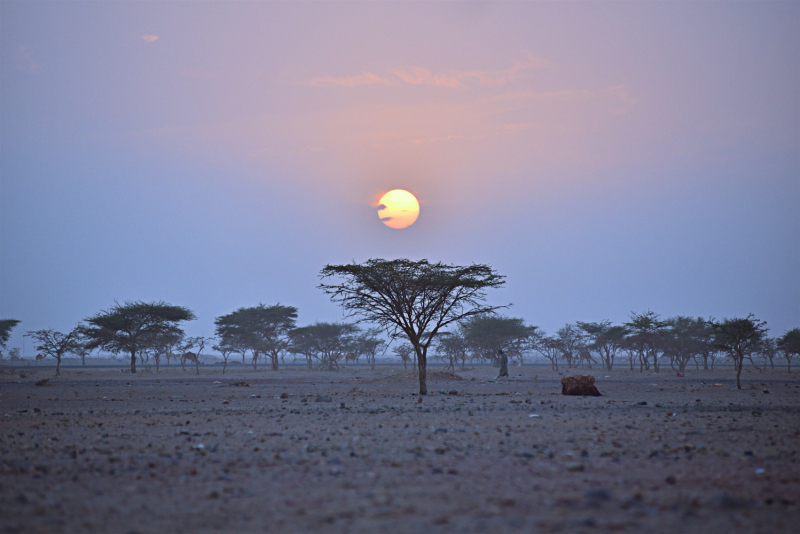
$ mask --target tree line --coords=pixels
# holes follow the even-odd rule
[[[671,368],[682,373],[691,362],[708,369],[720,355],[728,356],[735,364],[738,388],[744,361],[757,365],[759,357],[771,365],[776,354],[785,356],[790,372],[792,356],[800,354],[800,328],[792,329],[779,338],[769,338],[766,323],[750,315],[744,318],[707,319],[678,316],[662,319],[655,312],[632,313],[627,322],[616,325],[609,321],[569,323],[551,336],[519,319],[497,313],[511,305],[486,305],[486,290],[501,287],[505,278],[487,265],[456,266],[427,261],[373,259],[360,264],[326,265],[320,272],[320,288],[356,322],[320,323],[297,327],[297,308],[280,304],[243,307],[215,319],[215,337],[187,337],[180,324],[197,318],[190,309],[161,302],[128,301],[87,318],[67,334],[50,329],[27,332],[36,341],[40,355],[56,358],[58,375],[62,356],[70,353],[84,357],[94,349],[130,356],[131,372],[136,373],[137,359],[147,367],[152,358],[157,371],[162,360],[178,356],[182,364],[193,362],[198,373],[201,353],[210,344],[224,359],[223,373],[231,355],[242,356],[242,364],[249,357],[254,370],[263,359],[276,371],[286,355],[292,354],[325,369],[337,369],[340,361],[364,357],[374,366],[376,355],[386,350],[388,343],[379,335],[386,334],[390,341],[401,340],[392,351],[406,364],[411,360],[418,373],[421,394],[427,394],[426,377],[428,351],[454,369],[473,359],[497,361],[501,350],[512,360],[522,361],[526,354],[535,353],[549,360],[555,371],[561,361],[569,368],[597,364],[610,371],[618,357],[626,355],[631,369],[660,371],[663,360],[668,360]],[[0,350],[4,350],[12,329],[20,322],[14,319],[0,320]],[[363,330],[360,322],[378,326]]]
[[[800,328],[795,328],[776,338],[769,336],[766,324],[750,315],[746,318],[708,319],[678,316],[663,319],[652,311],[631,314],[628,322],[614,325],[609,321],[567,323],[550,336],[535,326],[526,326],[523,319],[493,315],[477,316],[460,323],[454,331],[440,335],[436,345],[437,357],[453,369],[457,367],[464,369],[467,361],[490,361],[496,364],[500,349],[512,360],[522,363],[525,355],[536,354],[549,361],[553,370],[558,372],[560,363],[568,368],[600,366],[610,372],[619,358],[625,358],[630,370],[659,372],[665,360],[672,370],[682,374],[692,362],[697,369],[712,370],[716,360],[722,357],[730,358],[736,367],[737,383],[745,360],[757,368],[774,368],[776,356],[785,358],[790,373],[793,356],[800,354]],[[404,351],[396,348],[396,354]]]

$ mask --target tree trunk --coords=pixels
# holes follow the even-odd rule
[[[737,389],[742,389],[741,387],[740,380],[740,376],[743,366],[743,361],[744,357],[743,356],[737,360],[735,360],[736,372]]]
[[[61,355],[57,353],[56,357],[57,363],[56,372],[56,376],[59,376],[60,374]]]
[[[225,374],[225,370],[227,365],[227,358],[224,359],[223,370],[223,375]]]
[[[131,373],[136,373],[136,352],[135,350],[131,350]]]
[[[199,352],[196,356],[195,361],[196,369],[196,373],[199,377]]]
[[[271,357],[272,369],[274,371],[278,371],[278,360],[279,356],[277,354],[273,354],[269,356]]]
[[[422,395],[427,395],[426,376],[426,371],[427,363],[425,354],[418,354],[418,368],[420,389],[419,394]]]

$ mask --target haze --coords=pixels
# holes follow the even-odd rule
[[[341,312],[315,287],[324,264],[403,257],[459,264],[488,263],[508,277],[506,287],[490,295],[493,303],[514,303],[508,313],[551,332],[570,321],[626,320],[630,312],[651,309],[663,315],[744,316],[751,312],[768,322],[773,336],[800,325],[800,6],[797,2],[677,3],[116,3],[0,2],[0,317],[22,320],[7,346],[22,346],[22,333],[39,328],[66,330],[117,300],[162,300],[194,309],[199,319],[186,326],[189,335],[213,335],[213,318],[245,305],[282,303],[299,307],[299,324],[341,320]],[[375,198],[395,187],[412,191],[423,206],[418,222],[403,231],[386,228],[375,215]]]

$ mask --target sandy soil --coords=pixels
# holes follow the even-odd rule
[[[133,375],[114,369],[68,369],[39,387],[34,383],[53,374],[53,368],[0,368],[0,532],[406,532],[795,532],[800,519],[800,373],[745,371],[742,390],[736,390],[733,370],[689,371],[684,379],[665,369],[661,374],[630,372],[621,367],[612,372],[594,371],[602,398],[561,397],[558,374],[542,366],[511,367],[511,378],[490,382],[497,370],[484,366],[450,376],[435,367],[427,397],[415,396],[415,378],[399,367],[374,370],[355,365],[334,373],[295,369],[276,372],[238,369],[223,376],[217,368],[204,365],[199,376],[177,369]]]

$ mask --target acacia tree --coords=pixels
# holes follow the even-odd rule
[[[403,259],[392,260],[372,259],[362,264],[328,265],[321,270],[321,279],[336,277],[345,279],[342,283],[318,286],[336,302],[342,306],[346,315],[381,326],[393,337],[404,334],[408,339],[418,360],[420,395],[426,395],[427,352],[436,335],[445,327],[473,316],[492,312],[506,306],[490,306],[483,304],[486,289],[504,285],[504,278],[487,265],[475,264],[466,267]]]
[[[579,356],[580,352],[583,347],[583,336],[580,330],[574,324],[567,324],[556,332],[561,352],[569,368],[575,366],[574,362]]]
[[[229,314],[218,317],[215,321],[217,335],[223,343],[239,348],[238,352],[243,353],[243,362],[245,351],[250,350],[253,356],[252,363],[256,370],[258,358],[263,355],[270,357],[272,370],[277,371],[280,357],[289,348],[290,342],[288,334],[295,326],[298,308],[278,304],[271,306],[260,305],[252,307],[243,307]]]
[[[10,337],[11,332],[13,329],[20,321],[15,319],[2,319],[0,322],[0,359],[2,358],[3,352],[6,348],[6,344]]]
[[[705,332],[707,328],[705,319],[699,318],[693,318],[685,316],[675,316],[667,319],[664,323],[666,327],[663,336],[665,354],[670,358],[670,365],[675,371],[674,362],[678,365],[677,371],[683,373],[688,362],[706,353],[706,345]]]
[[[229,357],[233,353],[237,351],[235,347],[220,340],[216,339],[215,344],[211,347],[222,355],[224,361],[222,373],[224,376]]]
[[[110,310],[105,310],[84,320],[88,325],[81,327],[81,333],[88,339],[86,346],[90,349],[99,348],[116,354],[122,352],[130,354],[131,360],[131,372],[136,374],[136,358],[139,351],[145,349],[155,336],[167,334],[178,335],[184,333],[178,325],[182,321],[195,320],[195,314],[187,308],[167,304],[162,301],[158,302],[127,301],[121,305],[117,302]]]
[[[56,359],[57,364],[56,369],[56,376],[60,375],[61,358],[66,354],[76,352],[82,348],[80,330],[77,328],[65,334],[51,329],[46,329],[35,331],[29,331],[28,334],[39,343],[35,347],[43,357],[50,356]]]
[[[185,363],[187,360],[194,363],[196,368],[196,374],[199,375],[199,366],[201,353],[209,339],[202,336],[198,336],[196,337],[189,337],[179,346],[181,354],[181,364],[183,369],[185,370]],[[195,351],[190,350],[195,348]]]
[[[777,348],[783,352],[787,362],[788,372],[791,373],[791,365],[792,357],[800,354],[800,328],[795,328],[788,331],[776,341]]]
[[[558,358],[562,353],[561,342],[557,338],[550,336],[542,336],[534,343],[533,348],[548,360],[550,361],[552,370],[558,371]]]
[[[523,318],[513,318],[492,314],[472,316],[460,324],[463,337],[470,351],[482,358],[490,360],[495,363],[499,364],[499,351],[503,351],[510,359],[517,358],[522,365],[524,353],[530,350],[531,342],[537,335],[537,327],[525,325]]]
[[[436,341],[436,350],[442,360],[447,364],[450,369],[455,370],[455,364],[458,362],[460,370],[465,370],[466,361],[469,354],[469,349],[464,336],[460,330],[455,332],[441,332]]]
[[[626,340],[627,344],[634,349],[639,356],[640,362],[640,372],[650,367],[649,359],[652,359],[653,372],[659,373],[660,367],[658,357],[663,351],[663,345],[664,329],[667,324],[659,319],[659,315],[649,310],[642,313],[631,313],[630,321],[624,324],[630,329],[630,333]]]
[[[405,370],[407,367],[407,363],[411,361],[411,356],[414,351],[413,347],[410,343],[404,342],[395,346],[391,351],[400,358],[403,364]]]
[[[611,371],[617,354],[622,350],[628,330],[624,326],[612,325],[610,321],[606,320],[601,322],[576,322],[577,326],[583,331],[589,343],[587,348],[597,353],[605,369]]]
[[[752,313],[745,318],[726,318],[721,321],[711,321],[714,332],[714,344],[721,350],[727,353],[733,360],[736,370],[737,389],[741,389],[740,376],[745,358],[758,350],[767,333],[766,322],[755,319]]]
[[[332,323],[318,322],[308,326],[295,329],[290,332],[290,338],[299,340],[295,349],[306,356],[310,366],[309,355],[319,360],[320,366],[331,370],[338,369],[338,361],[342,354],[350,350],[355,342],[355,337],[361,330],[353,324],[343,323]]]
[[[385,340],[379,337],[380,329],[375,328],[371,328],[356,338],[354,344],[354,348],[358,355],[364,355],[374,371],[377,353],[385,350],[387,344]]]

